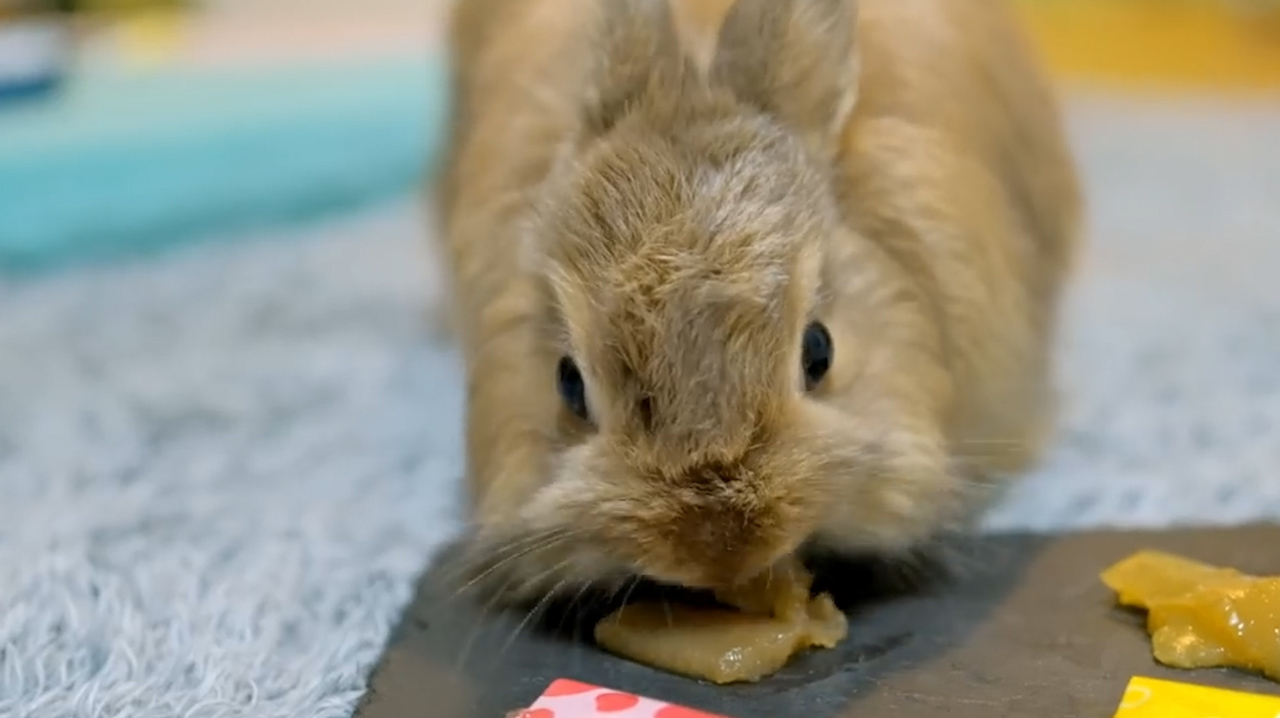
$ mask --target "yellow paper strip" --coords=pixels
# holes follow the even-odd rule
[[[1133,677],[1128,685],[1114,718],[1280,718],[1280,697],[1246,693],[1177,682],[1166,681],[1143,677]]]

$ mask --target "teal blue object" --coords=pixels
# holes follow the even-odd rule
[[[195,240],[235,234],[231,230],[314,219],[411,191],[434,163],[446,115],[446,72],[435,57],[319,67],[311,66],[272,70],[154,72],[147,74],[81,73],[51,100],[0,109],[0,272],[16,273],[136,255]]]

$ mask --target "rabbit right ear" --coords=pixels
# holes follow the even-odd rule
[[[667,93],[676,92],[675,84],[683,79],[686,64],[668,0],[603,0],[594,4],[598,11],[596,46],[584,120],[588,132],[597,135],[607,132],[631,109],[634,103],[653,88]]]

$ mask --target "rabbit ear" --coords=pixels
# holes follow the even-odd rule
[[[675,81],[679,79],[685,62],[668,0],[604,0],[594,4],[598,11],[597,38],[592,79],[584,119],[588,131],[597,135],[609,131],[636,101],[652,88],[660,87],[664,80]]]
[[[730,89],[739,99],[775,117],[799,134],[812,149],[825,155],[833,150],[836,137],[851,111],[857,94],[858,66],[855,44],[856,20],[856,0],[737,0],[723,21],[711,70],[712,81]]]

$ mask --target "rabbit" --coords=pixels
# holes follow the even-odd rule
[[[475,540],[470,573],[502,605],[567,596],[594,586],[615,590],[637,578],[700,590],[735,587],[814,546],[856,556],[903,556],[946,533],[969,528],[995,492],[1035,465],[1054,438],[1057,396],[1053,359],[1062,300],[1082,243],[1084,201],[1056,93],[1009,9],[999,0],[464,0],[453,8],[448,32],[453,90],[448,147],[435,194],[454,334],[466,366],[466,487]]]

